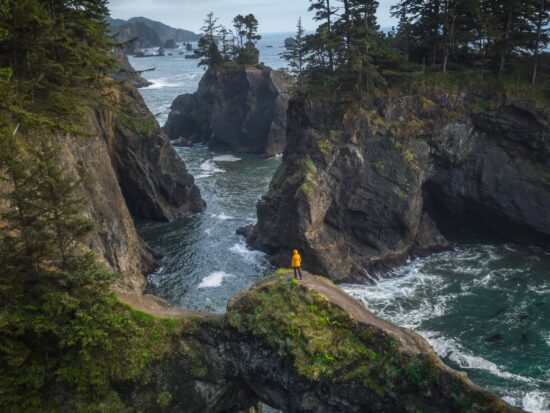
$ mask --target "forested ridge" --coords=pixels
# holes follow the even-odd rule
[[[106,34],[107,0],[1,0],[0,5],[0,195],[0,411],[5,412],[111,412],[128,411],[112,390],[113,383],[136,379],[150,362],[159,358],[172,347],[168,335],[181,328],[184,321],[158,320],[129,309],[118,302],[110,288],[117,275],[106,270],[95,253],[85,247],[88,235],[97,224],[84,216],[85,200],[79,194],[80,182],[64,170],[59,143],[75,134],[88,135],[92,133],[86,117],[92,110],[112,104],[110,96],[118,86],[107,77],[113,66],[110,54],[111,40]]]
[[[321,91],[364,97],[398,89],[411,93],[434,86],[472,88],[517,92],[544,99],[548,99],[548,53],[543,52],[549,41],[550,3],[546,0],[440,0],[436,1],[416,0],[402,0],[392,7],[392,15],[398,19],[398,25],[387,33],[381,32],[376,17],[379,2],[368,0],[310,0],[310,11],[315,11],[315,19],[319,24],[315,33],[306,35],[300,20],[294,43],[285,54],[293,74],[302,79],[300,85],[309,84],[308,92]]]

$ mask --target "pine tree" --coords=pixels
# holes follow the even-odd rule
[[[326,52],[328,57],[330,72],[334,71],[335,67],[334,58],[334,44],[335,42],[333,28],[333,17],[338,11],[331,5],[331,0],[310,0],[309,11],[314,11],[315,13],[314,17],[315,21],[322,22],[322,24],[318,31],[321,36],[326,47]]]
[[[233,20],[233,26],[235,29],[235,33],[236,37],[238,40],[238,47],[243,49],[244,45],[244,41],[247,31],[246,33],[245,24],[245,17],[239,14]]]
[[[239,38],[239,46],[235,52],[237,64],[246,65],[254,65],[259,63],[259,52],[255,44],[262,38],[258,33],[259,22],[253,14],[249,14],[245,16],[239,15],[235,17],[233,21]]]
[[[529,3],[531,8],[530,13],[530,19],[532,30],[532,40],[530,41],[533,58],[533,64],[531,76],[531,82],[532,86],[536,86],[540,52],[543,47],[548,45],[550,41],[550,0],[531,0]]]
[[[289,62],[290,73],[294,75],[298,80],[298,86],[301,91],[304,86],[304,74],[308,53],[306,47],[305,31],[302,24],[302,20],[300,16],[297,25],[297,31],[292,44],[286,46],[286,51],[281,56]]]
[[[205,19],[201,28],[201,36],[198,43],[198,47],[194,53],[201,59],[198,66],[217,67],[223,64],[224,59],[217,46],[217,34],[221,27],[218,23],[218,21],[213,12],[210,12]]]
[[[83,251],[82,242],[93,226],[90,220],[82,217],[83,200],[76,196],[77,182],[67,176],[58,162],[59,149],[51,143],[51,135],[31,132],[25,141],[17,133],[1,136],[0,141],[0,166],[3,178],[11,189],[8,200],[10,209],[1,216],[4,224],[0,231],[0,343],[0,405],[6,407],[15,404],[22,411],[43,411],[42,402],[50,396],[50,388],[57,383],[63,382],[70,386],[92,387],[98,378],[80,370],[82,363],[91,362],[101,364],[101,356],[94,355],[97,350],[107,355],[106,341],[109,332],[117,329],[110,318],[114,301],[108,291],[112,276],[101,268],[94,255]]]

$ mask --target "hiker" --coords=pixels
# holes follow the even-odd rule
[[[294,273],[294,277],[297,279],[302,280],[301,261],[301,257],[298,251],[299,250],[294,250],[293,253],[292,262],[292,266]]]

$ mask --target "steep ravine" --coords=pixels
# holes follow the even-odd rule
[[[303,252],[306,268],[339,281],[365,281],[409,258],[451,248],[438,228],[452,224],[485,232],[496,238],[550,248],[550,217],[547,212],[550,201],[550,133],[547,113],[534,107],[533,103],[509,100],[497,100],[471,95],[442,95],[431,97],[408,97],[378,100],[364,107],[342,108],[334,104],[295,100],[290,104],[288,143],[281,166],[273,180],[269,192],[258,204],[258,225],[247,229],[250,244],[271,254],[277,264],[286,265],[291,248],[300,248]]]

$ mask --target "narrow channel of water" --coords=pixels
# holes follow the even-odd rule
[[[395,271],[395,275],[373,286],[345,285],[345,289],[378,315],[422,334],[446,362],[453,367],[467,372],[475,382],[493,391],[512,403],[534,413],[550,413],[550,255],[537,249],[459,239],[455,241],[456,250],[413,262]],[[153,292],[180,306],[223,312],[229,298],[272,270],[265,255],[247,249],[242,239],[235,234],[237,227],[256,221],[255,206],[258,198],[266,192],[271,177],[279,163],[279,159],[266,160],[255,156],[213,151],[201,146],[176,149],[196,179],[208,206],[205,213],[187,217],[171,224],[145,223],[138,228],[144,239],[164,255],[161,268],[149,278]],[[186,59],[176,49],[171,56],[130,60],[138,71],[156,66],[156,71],[144,74],[154,85],[141,91],[149,107],[162,124],[166,120],[171,102],[179,94],[195,91],[203,73],[194,60]],[[281,67],[285,63],[278,57],[286,34],[265,35],[260,45],[263,60],[272,67]]]

